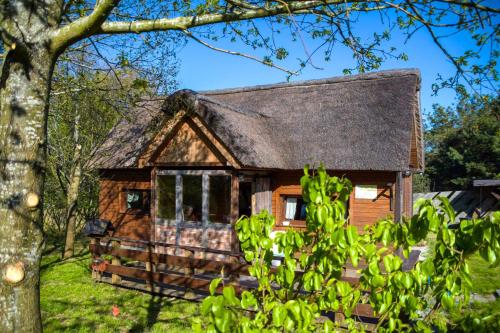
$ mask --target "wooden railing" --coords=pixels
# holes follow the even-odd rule
[[[254,288],[256,284],[241,281],[240,277],[249,276],[248,270],[250,266],[243,259],[241,255],[225,251],[186,246],[179,246],[158,242],[152,242],[120,238],[91,238],[90,250],[94,258],[92,266],[94,278],[101,281],[106,277],[113,284],[122,284],[122,278],[127,279],[138,280],[147,286],[147,290],[153,292],[156,286],[173,286],[207,293],[211,280],[216,277],[223,277],[226,284],[234,285],[235,290],[239,293],[246,289]],[[366,304],[358,304],[353,314],[360,317],[371,318],[376,318],[370,305]],[[227,261],[222,261],[198,258],[193,257],[198,251],[207,254],[225,255]],[[160,253],[154,250],[161,247],[165,249],[183,250],[189,256],[183,256]],[[359,284],[359,277],[343,276],[341,279],[355,285]],[[406,261],[406,266],[412,268],[418,258],[418,254],[413,253],[410,259]],[[140,264],[124,263],[123,259],[134,260]],[[112,260],[104,260],[103,256],[110,256]],[[218,293],[222,292],[222,286],[217,289]],[[296,274],[303,274],[297,270]],[[271,269],[276,273],[276,268]]]

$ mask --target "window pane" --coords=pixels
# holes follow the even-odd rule
[[[289,220],[295,219],[294,218],[296,213],[297,205],[297,198],[287,198],[286,201],[286,209],[285,218]]]
[[[176,187],[175,176],[171,175],[163,175],[157,177],[158,201],[158,205],[157,212],[159,218],[171,220],[175,220],[175,209],[176,195],[175,191]]]
[[[231,203],[231,176],[209,176],[209,222],[230,223],[231,221],[230,211]]]
[[[297,208],[294,220],[306,220],[306,209],[307,205],[304,202],[302,198],[298,198],[297,201]]]
[[[143,209],[143,195],[142,191],[136,190],[128,190],[127,192],[126,201],[127,205],[127,209]]]
[[[306,206],[302,198],[300,197],[286,197],[285,200],[285,219],[288,220],[305,220],[306,218]]]
[[[183,178],[183,209],[184,221],[202,221],[202,176],[185,175],[181,178]]]

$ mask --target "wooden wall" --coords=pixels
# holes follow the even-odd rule
[[[353,182],[353,186],[360,185],[377,185],[377,199],[359,199],[355,198],[355,193],[353,192],[349,201],[349,216],[351,224],[357,226],[360,230],[367,224],[373,224],[379,219],[394,215],[394,203],[391,211],[391,203],[390,194],[394,192],[394,185],[397,175],[393,172],[361,172],[357,171],[345,172],[328,171],[330,175],[342,176],[344,175]],[[272,201],[272,211],[276,218],[277,224],[281,223],[284,219],[283,210],[282,196],[291,195],[301,195],[300,177],[303,175],[303,171],[290,171],[286,172],[276,172],[271,175]],[[411,176],[404,179],[404,213],[407,215],[411,214]],[[388,185],[392,183],[392,188]],[[277,229],[283,229],[278,226]]]
[[[128,214],[123,211],[123,197],[122,193],[124,189],[151,189],[151,169],[138,169],[134,170],[122,170],[106,171],[101,173],[99,204],[100,218],[110,220],[116,228],[114,236],[146,240],[150,239],[152,222],[150,214]],[[377,185],[378,199],[357,199],[353,190],[349,203],[349,215],[350,223],[362,229],[367,224],[373,224],[379,219],[394,215],[395,202],[391,203],[390,194],[394,192],[394,185],[392,187],[387,186],[388,182],[394,184],[396,179],[395,173],[389,172],[339,172],[329,171],[329,175],[346,176],[353,182],[353,186],[360,185]],[[301,171],[282,171],[269,174],[270,181],[272,213],[276,217],[277,225],[284,221],[282,196],[291,195],[301,195],[300,177],[304,173]],[[412,189],[411,184],[412,176],[403,178],[403,211],[405,215],[411,215],[412,199],[411,201]],[[225,240],[226,246],[235,242]],[[286,227],[277,227],[278,230]],[[151,197],[152,205],[154,199]],[[159,230],[155,230],[156,235]]]
[[[99,214],[101,219],[105,219],[111,221],[115,227],[114,236],[121,237],[144,240],[149,240],[151,232],[151,219],[150,214],[131,214],[124,212],[124,197],[122,193],[124,189],[151,190],[151,184],[150,177],[151,169],[136,169],[134,170],[110,170],[101,172],[99,199]]]

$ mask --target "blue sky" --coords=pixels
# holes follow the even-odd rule
[[[190,41],[181,51],[178,55],[181,60],[181,66],[178,78],[180,88],[186,88],[196,90],[205,90],[274,83],[286,81],[287,74],[278,70],[247,59],[214,51],[194,41]],[[421,93],[422,111],[426,113],[432,109],[432,104],[437,103],[444,105],[452,105],[455,101],[455,93],[450,90],[441,90],[436,97],[432,95],[431,85],[439,74],[446,78],[454,73],[454,68],[434,43],[425,30],[421,29],[404,45],[404,36],[399,32],[393,32],[393,39],[386,44],[395,47],[409,55],[409,60],[405,61],[389,59],[382,65],[381,70],[400,68],[418,68],[422,75],[422,89]],[[314,65],[323,69],[316,69],[309,65],[299,76],[292,77],[290,81],[296,81],[312,79],[318,79],[342,75],[342,69],[353,66],[352,55],[344,48],[335,48],[330,62],[325,62],[320,53],[313,57]],[[292,69],[298,69],[298,57],[305,58],[305,51],[300,43],[291,43],[288,38],[282,38],[282,45],[289,51],[290,55],[285,61],[279,62],[279,65]],[[446,39],[445,45],[452,52],[457,53],[468,48],[472,45],[464,35],[456,35],[451,38]],[[379,20],[372,17],[364,20],[357,27],[360,36],[372,34],[374,30],[382,27]],[[226,40],[211,44],[224,48],[262,56],[262,51],[249,49],[238,43],[231,43]],[[314,48],[314,41],[305,37],[305,43],[310,51]]]

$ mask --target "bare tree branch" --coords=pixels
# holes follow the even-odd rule
[[[292,71],[285,68],[266,61],[258,58],[254,56],[239,52],[224,49],[214,46],[203,41],[197,37],[193,35],[190,31],[184,30],[182,32],[192,39],[201,44],[213,50],[224,53],[239,56],[256,61],[260,63],[277,69],[285,72],[290,75],[297,75],[297,71]]]

